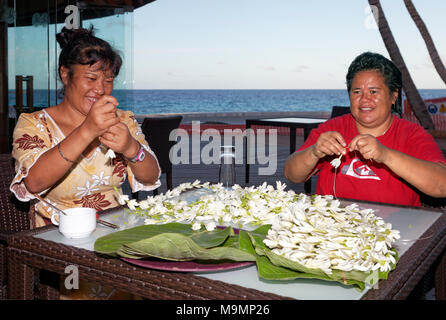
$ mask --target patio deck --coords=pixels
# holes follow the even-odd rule
[[[277,167],[274,175],[258,175],[259,169],[268,165],[250,164],[250,173],[249,186],[257,186],[266,181],[269,184],[275,186],[277,181],[287,184],[287,190],[291,189],[298,193],[304,193],[304,184],[300,183],[296,184],[291,182],[284,177],[283,171],[284,165],[289,154],[289,135],[277,135]],[[182,164],[173,165],[173,187],[177,186],[182,183],[188,182],[192,182],[198,179],[202,182],[211,182],[216,183],[218,179],[219,164],[204,164],[201,160],[199,164]],[[236,183],[245,187],[245,163],[241,164],[236,164]],[[445,155],[446,153],[446,138],[436,138],[435,140]],[[162,174],[161,179],[162,186],[158,189],[160,194],[167,191],[166,184],[165,174]],[[197,163],[200,156],[192,153],[192,148],[189,148],[189,158],[191,163],[193,158]],[[297,135],[296,140],[297,148],[303,144],[303,135]],[[316,183],[317,177],[312,177],[312,194],[314,194],[316,189]],[[139,199],[143,199],[152,194],[152,192],[140,192]],[[130,190],[128,186],[124,185],[123,190],[125,194],[130,194]],[[201,141],[200,150],[200,155],[204,146],[210,142]],[[265,150],[268,152],[268,145]],[[191,140],[192,135],[188,138]]]
[[[191,146],[192,133],[190,128],[192,121],[199,121],[202,126],[208,124],[213,128],[221,130],[226,126],[233,129],[241,128],[243,131],[246,119],[279,117],[299,117],[328,118],[330,113],[324,112],[278,112],[274,113],[250,112],[241,112],[239,113],[199,113],[181,114],[183,117],[182,125],[185,130],[188,126],[189,140],[189,146]],[[277,144],[277,167],[274,174],[270,175],[258,175],[259,168],[268,166],[269,165],[250,164],[250,173],[249,186],[256,186],[261,184],[266,181],[269,184],[275,186],[277,180],[287,185],[287,189],[291,189],[298,193],[304,192],[304,183],[295,184],[289,181],[284,177],[283,170],[284,165],[289,154],[289,132],[284,132],[278,127]],[[200,152],[193,153],[193,148],[189,147],[189,154],[190,164],[181,164],[173,165],[173,187],[177,186],[182,183],[195,181],[197,179],[203,182],[218,182],[218,177],[219,165],[215,164],[206,164],[199,160],[203,147],[209,143],[208,141],[200,141]],[[245,164],[246,158],[242,164],[236,164],[236,183],[245,187]],[[446,133],[442,132],[436,131],[434,135],[436,141],[442,151],[446,156]],[[297,129],[296,146],[298,149],[303,143],[302,129]],[[163,193],[167,190],[166,185],[165,173],[161,177],[162,186],[158,189],[159,193]],[[317,177],[312,177],[312,189],[311,194],[315,193]],[[140,192],[139,199],[143,199],[153,192]],[[125,194],[130,194],[129,186],[125,184],[123,190]],[[141,122],[147,115],[137,115],[137,120]],[[266,152],[268,153],[268,146],[266,146]],[[198,162],[198,164],[191,164],[194,162]]]
[[[265,167],[269,165],[250,164],[250,173],[249,186],[256,186],[261,184],[266,181],[269,184],[275,186],[277,181],[287,184],[287,189],[291,189],[298,193],[304,192],[304,183],[296,184],[292,183],[285,178],[283,172],[283,168],[289,153],[289,136],[285,135],[277,135],[277,167],[274,175],[258,175],[258,168]],[[219,164],[204,164],[201,160],[199,164],[181,164],[173,165],[173,187],[177,186],[182,183],[195,181],[197,179],[203,182],[208,182],[216,183],[218,179]],[[236,183],[245,187],[245,163],[241,164],[236,164]],[[162,174],[161,179],[162,186],[159,189],[159,193],[163,193],[167,190],[166,185],[165,174]],[[192,154],[192,148],[189,148],[189,159],[198,162],[199,154]],[[151,192],[140,192],[139,199],[141,200],[152,194]],[[299,147],[303,142],[303,136],[298,135],[296,143]],[[315,193],[316,178],[312,178],[312,193]],[[200,154],[204,146],[210,142],[202,141],[200,148]],[[128,187],[124,187],[123,192],[130,195]],[[266,146],[266,151],[268,155],[268,146]],[[192,140],[190,135],[189,140]]]

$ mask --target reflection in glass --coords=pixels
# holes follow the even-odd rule
[[[231,145],[227,145],[225,146],[221,146],[220,162],[219,175],[219,183],[222,183],[225,188],[231,188],[235,183],[236,178],[235,169],[235,147]]]
[[[16,75],[27,76],[33,76],[33,107],[47,107],[59,103],[63,98],[60,93],[62,86],[58,76],[58,58],[60,49],[56,41],[56,35],[65,25],[65,20],[71,14],[63,12],[67,6],[79,5],[80,27],[88,28],[93,25],[97,36],[109,42],[122,55],[123,63],[119,76],[115,80],[115,89],[113,93],[119,101],[121,109],[133,111],[133,58],[132,54],[133,40],[133,13],[130,8],[112,7],[92,7],[87,4],[68,0],[64,1],[48,0],[48,7],[38,9],[38,11],[29,13],[30,0],[14,0],[16,15],[8,26],[8,98],[10,106],[16,106]],[[24,90],[23,103],[26,107],[26,90]]]

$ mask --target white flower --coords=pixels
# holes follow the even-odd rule
[[[269,239],[268,240],[268,236],[267,238],[263,240],[263,242],[266,246],[271,247],[277,247],[278,245],[278,244],[277,240]]]
[[[130,199],[132,200],[127,201],[127,205],[130,210],[135,210],[138,205],[139,207],[139,203],[134,199]]]
[[[337,158],[333,159],[330,163],[334,168],[338,168],[340,166],[341,162],[340,158]]]
[[[140,202],[139,203],[139,207],[144,210],[148,209],[150,206],[149,202],[148,200],[144,200]]]
[[[229,222],[233,219],[232,218],[231,214],[227,213],[228,214],[223,215],[222,220],[225,222]]]
[[[314,199],[312,205],[312,206],[316,208],[318,207],[322,208],[326,208],[327,204],[328,204],[327,197],[319,195],[317,195]]]
[[[128,200],[129,202],[129,196],[124,194],[118,194],[118,201],[121,205],[125,205]]]
[[[77,190],[81,190],[79,192],[74,195],[77,197],[83,197],[89,195],[91,195],[92,192],[100,189],[96,188],[96,184],[94,182],[91,186],[90,183],[87,179],[87,181],[85,187],[77,187]]]
[[[109,176],[105,176],[104,178],[104,171],[101,171],[100,175],[98,176],[94,174],[92,176],[93,181],[94,179],[94,184],[99,186],[100,185],[109,185],[109,181],[107,180],[111,177]]]
[[[350,214],[355,214],[357,211],[358,205],[356,203],[352,203],[354,204],[351,204],[345,207],[345,211]]]
[[[384,250],[382,249],[387,248],[385,241],[377,241],[375,245],[375,246],[374,250],[378,252]]]
[[[111,159],[116,158],[116,154],[115,153],[112,149],[108,149],[105,155],[106,158],[110,158]]]
[[[400,231],[398,230],[390,230],[390,232],[388,236],[388,239],[392,241],[399,239],[400,239]]]
[[[200,230],[201,228],[201,223],[195,222],[192,226],[192,230]]]
[[[213,231],[216,227],[216,226],[215,222],[210,222],[206,224],[206,230],[209,231]]]
[[[369,209],[359,210],[357,205],[353,204],[345,208],[341,207],[339,201],[327,196],[314,196],[310,206],[303,204],[311,201],[305,197],[299,197],[298,201],[286,206],[274,221],[264,242],[267,247],[271,248],[274,253],[282,255],[309,268],[317,268],[329,274],[335,269],[343,271],[357,270],[366,272],[372,270],[389,271],[395,262],[394,251],[389,251],[392,244],[399,235],[398,230],[391,230],[391,225],[373,214],[373,210]]]

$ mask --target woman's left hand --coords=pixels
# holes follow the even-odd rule
[[[124,123],[120,122],[115,125],[110,127],[103,135],[99,137],[100,142],[108,147],[114,151],[114,152],[123,154],[126,157],[133,157],[138,151],[138,146],[137,142],[131,135],[127,126]]]
[[[348,147],[350,151],[356,151],[360,152],[362,156],[366,159],[370,159],[380,163],[384,162],[387,154],[388,148],[380,143],[374,136],[367,134],[360,134],[352,139]]]

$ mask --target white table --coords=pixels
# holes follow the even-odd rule
[[[196,275],[213,280],[219,280],[224,282],[275,294],[282,296],[305,300],[318,299],[342,299],[355,300],[360,299],[368,292],[369,288],[361,292],[351,286],[345,286],[340,283],[311,279],[299,279],[291,281],[266,281],[258,277],[256,265],[234,270],[215,272],[193,273]],[[357,203],[363,208],[371,208],[375,210],[375,214],[383,218],[386,222],[390,222],[394,229],[400,230],[401,238],[394,244],[401,260],[410,247],[444,214],[440,211],[418,208],[394,206],[371,203]],[[61,235],[56,229],[35,235],[35,237],[93,251],[94,242],[98,238],[115,231],[112,229],[99,225],[90,237],[84,239],[74,240],[68,239]],[[119,210],[101,217],[105,220],[120,225],[123,229],[143,224],[143,219],[134,215],[130,215],[123,210]],[[196,199],[203,191],[197,190],[188,193],[186,200],[190,201]],[[343,205],[352,202],[342,201]],[[378,289],[380,284],[383,280],[378,283]]]

